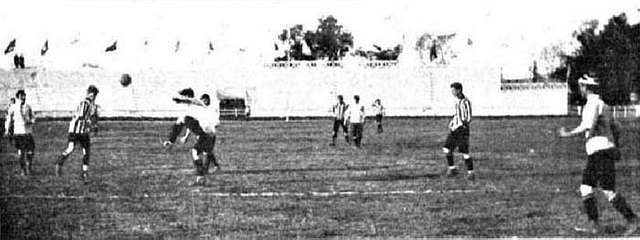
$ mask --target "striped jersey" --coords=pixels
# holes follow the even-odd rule
[[[78,106],[70,123],[69,128],[69,133],[82,134],[86,134],[90,133],[91,126],[96,122],[97,118],[97,107],[94,102],[89,99],[83,99]]]
[[[472,115],[471,102],[464,96],[456,102],[455,107],[455,113],[449,125],[450,130],[453,131],[461,127],[468,127],[470,123]]]
[[[332,111],[336,120],[343,120],[345,119],[345,115],[348,108],[348,106],[346,103],[342,102],[343,103],[338,102],[337,104],[333,106]]]
[[[5,122],[5,128],[7,132],[10,127],[13,123],[14,134],[31,134],[33,131],[32,126],[35,121],[35,117],[34,116],[31,108],[29,104],[25,104],[15,103],[17,104],[12,104],[8,111],[7,119]]]

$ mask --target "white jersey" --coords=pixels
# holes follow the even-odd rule
[[[215,134],[216,130],[216,128],[219,124],[220,123],[219,116],[219,109],[217,106],[211,105],[210,106],[206,106],[200,107],[200,112],[196,117],[196,118],[199,122],[201,127],[205,133],[210,134]]]
[[[13,124],[13,128],[14,134],[31,134],[33,131],[32,127],[35,122],[35,116],[34,116],[31,108],[29,104],[25,104],[15,103],[9,108],[7,118],[5,122],[5,129],[9,129],[10,125]]]
[[[613,132],[610,130],[613,123],[613,117],[612,108],[605,103],[600,97],[599,95],[593,94],[589,94],[587,97],[587,101],[582,112],[582,121],[578,128],[585,129],[586,149],[587,154],[590,155],[598,151],[609,149],[615,147],[613,140]]]
[[[363,123],[365,119],[365,108],[362,104],[358,103],[353,103],[355,104],[350,105],[348,109],[347,110],[348,115],[347,115],[350,122],[353,123]]]
[[[383,106],[384,105],[379,104],[375,104],[375,102],[372,106],[375,114],[378,115],[383,115],[385,114],[385,110]]]
[[[189,113],[188,111],[187,115],[192,117],[198,121],[201,127],[205,133],[210,134],[215,134],[215,130],[216,126],[220,124],[219,103],[216,101],[208,106],[196,104],[190,106]]]

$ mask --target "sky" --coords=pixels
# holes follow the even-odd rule
[[[573,33],[587,20],[596,19],[604,24],[611,16],[625,12],[632,23],[640,21],[640,1],[622,0],[617,1],[573,0],[566,1],[548,0],[526,1],[487,0],[471,1],[455,0],[451,1],[385,0],[234,0],[114,0],[23,0],[19,1],[3,1],[0,11],[0,47],[4,47],[13,38],[18,39],[18,49],[27,56],[37,56],[45,39],[49,40],[53,55],[55,49],[65,53],[65,58],[82,58],[86,61],[105,61],[104,48],[118,39],[119,54],[133,58],[152,55],[151,59],[157,60],[172,54],[176,41],[180,41],[180,54],[196,62],[206,50],[209,41],[213,42],[214,47],[225,56],[235,55],[241,47],[251,59],[272,59],[276,54],[272,46],[281,30],[300,23],[307,29],[316,29],[318,18],[334,15],[345,28],[354,35],[355,48],[372,49],[373,44],[385,47],[391,47],[397,44],[415,45],[418,36],[424,33],[448,34],[456,33],[463,38],[472,39],[477,48],[478,56],[485,56],[489,53],[519,59],[527,62],[544,47],[552,44],[571,43]],[[140,51],[145,40],[150,44]],[[69,45],[76,39],[81,40],[75,45]],[[501,62],[514,62],[509,59]]]

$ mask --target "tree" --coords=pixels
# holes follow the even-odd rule
[[[383,49],[377,45],[373,45],[376,49],[378,51],[365,51],[361,49],[356,50],[353,55],[370,59],[378,60],[387,61],[397,60],[402,51],[402,45],[399,44],[397,45],[391,49]]]
[[[292,27],[287,31],[286,28],[278,37],[278,39],[289,46],[288,58],[284,57],[277,58],[276,60],[312,60],[321,59],[338,60],[345,56],[348,51],[353,47],[353,37],[350,32],[343,31],[343,26],[338,24],[338,20],[331,15],[327,17],[319,19],[319,24],[315,32],[311,31],[304,31],[303,26],[299,24]],[[310,50],[304,50],[308,48]]]
[[[631,25],[628,24],[626,15],[624,13],[611,18],[601,31],[597,32],[598,21],[586,22],[583,29],[573,34],[582,45],[575,55],[566,57],[566,63],[571,68],[569,85],[573,93],[577,93],[577,81],[583,74],[590,73],[599,77],[602,88],[601,95],[604,101],[610,104],[625,104],[629,102],[629,96],[631,92],[640,90],[640,24]],[[566,74],[566,67],[555,70],[558,75]],[[578,97],[574,94],[571,98],[572,103],[577,102]]]

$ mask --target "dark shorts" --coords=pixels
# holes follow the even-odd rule
[[[460,127],[454,131],[450,132],[445,142],[445,143],[444,147],[450,150],[450,151],[454,151],[457,147],[459,152],[467,154],[469,153],[469,127]]]
[[[600,186],[604,190],[615,190],[615,161],[619,160],[620,156],[617,147],[609,149],[598,151],[588,156],[588,161],[586,167],[583,172],[583,177],[582,184],[594,187]]]
[[[34,151],[35,147],[35,143],[32,135],[30,134],[19,134],[14,136],[14,144],[17,149],[23,151]]]
[[[68,138],[68,142],[71,142],[79,144],[82,148],[89,149],[90,147],[90,138],[89,134],[85,134],[69,133]]]
[[[375,117],[375,121],[378,123],[382,123],[383,115],[381,114],[377,114]]]
[[[351,125],[352,131],[352,135],[357,138],[362,138],[363,130],[363,124],[361,123],[352,123]]]
[[[336,119],[334,121],[333,128],[333,132],[336,133],[338,132],[339,128],[342,128],[344,133],[348,133],[348,128],[346,124],[345,126],[344,120],[340,120]]]
[[[193,149],[195,149],[198,153],[199,154],[206,152],[207,153],[212,153],[214,149],[216,137],[215,135],[203,134],[198,137],[198,139],[194,145]]]

